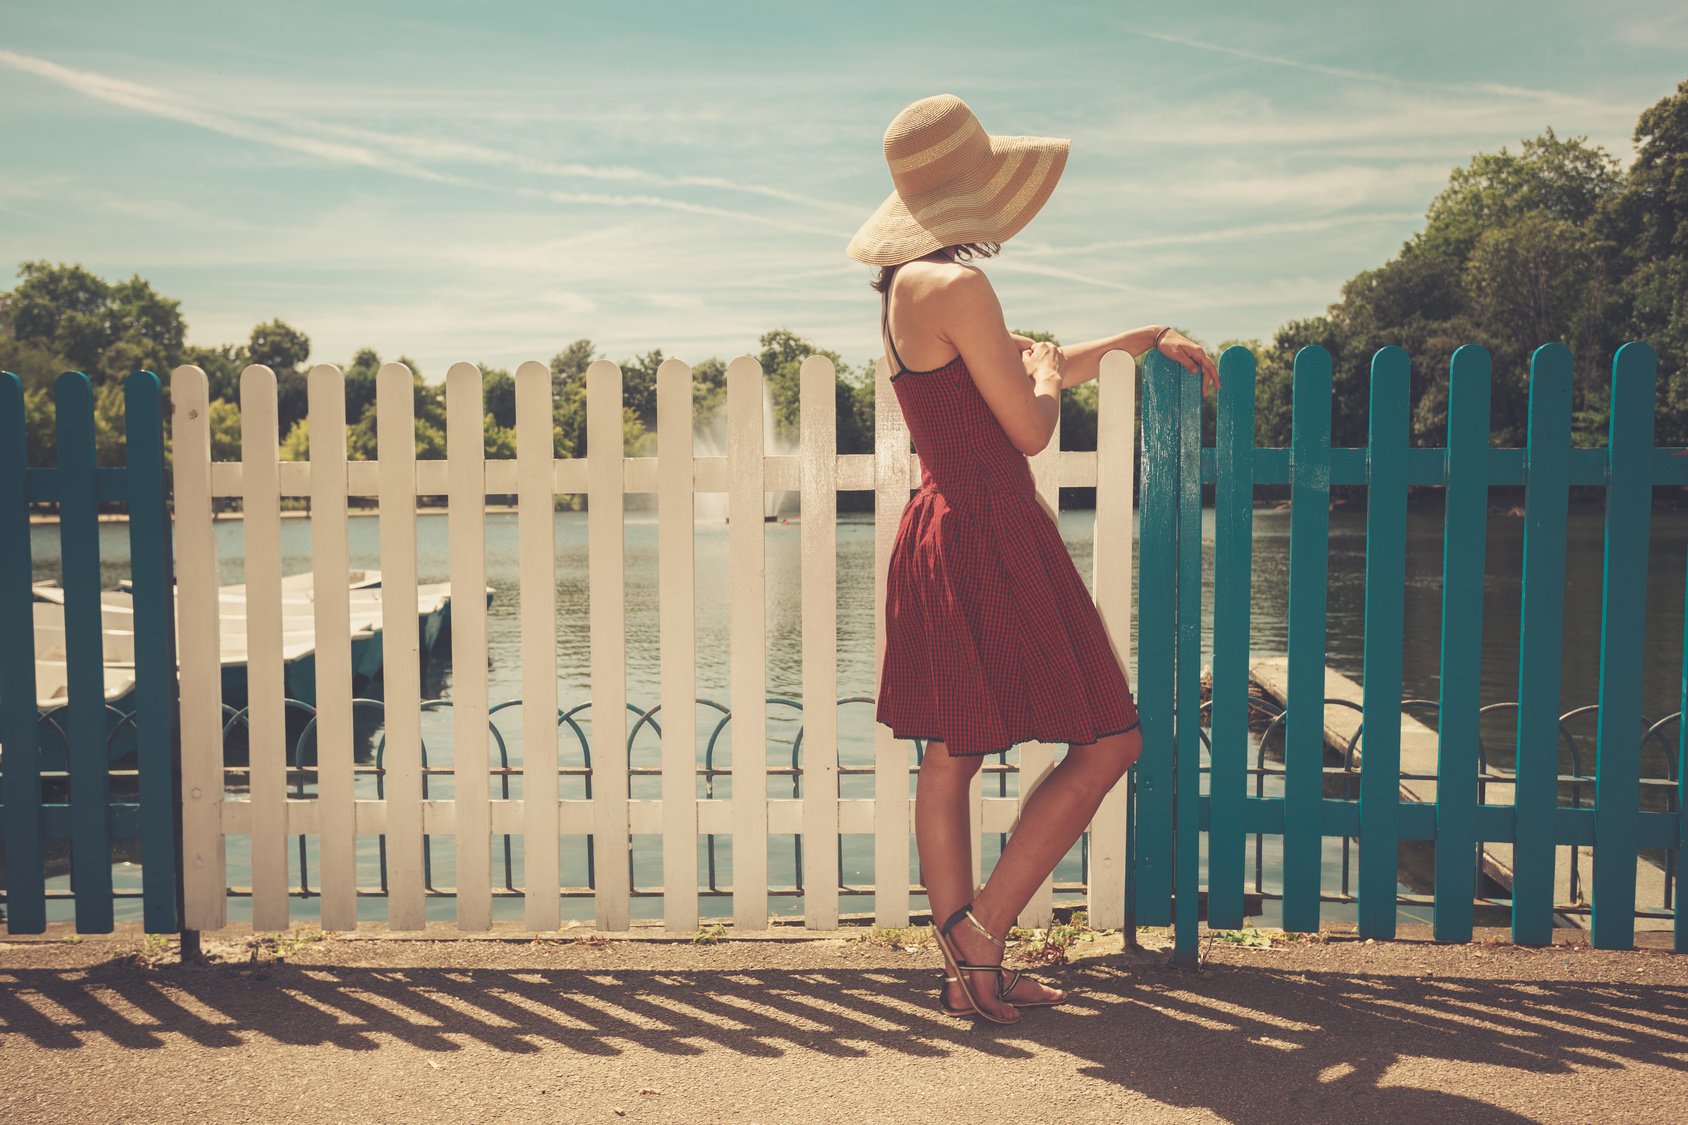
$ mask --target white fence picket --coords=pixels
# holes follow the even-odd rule
[[[243,371],[240,384],[247,659],[247,696],[246,734],[249,750],[249,797],[252,807],[250,851],[253,926],[265,930],[286,930],[289,919],[287,841],[287,757],[281,590],[279,448],[276,378],[270,368],[254,364]]]
[[[691,370],[687,364],[670,358],[657,372],[659,632],[664,924],[670,932],[688,932],[697,929],[699,916],[697,876],[697,765],[695,601],[695,548],[693,410]]]
[[[518,538],[522,680],[522,774],[524,919],[529,931],[555,930],[560,924],[558,733],[558,687],[556,658],[555,581],[554,448],[551,377],[547,366],[527,361],[516,372]],[[601,878],[605,861],[604,849],[598,849],[598,869]],[[596,712],[591,722],[595,733],[599,728]]]
[[[338,368],[327,364],[314,366],[308,375],[309,417],[314,421],[317,437],[310,443],[311,535],[315,653],[317,793],[321,823],[319,833],[321,924],[328,930],[353,930],[357,922],[357,891],[354,757],[353,668],[351,655],[347,479],[344,377]]]
[[[596,920],[599,930],[624,931],[630,926],[630,865],[624,568],[625,548],[624,499],[625,477],[622,375],[615,363],[596,361],[587,370],[588,509],[592,761]]]
[[[630,925],[631,859],[628,823],[628,645],[626,638],[626,466],[621,415],[621,368],[601,359],[586,369],[586,438],[588,458],[586,467],[587,541],[589,548],[586,579],[591,596],[592,674],[592,850],[595,856],[597,928],[621,931]]]
[[[740,928],[762,930],[767,926],[767,839],[768,835],[765,616],[765,438],[762,408],[762,372],[756,360],[740,356],[727,370],[727,426],[730,622],[729,626],[732,771],[732,873],[734,923]]]
[[[377,381],[382,629],[383,633],[384,796],[387,816],[386,846],[389,926],[396,930],[422,930],[425,920],[420,709],[421,678],[417,588],[415,427],[413,374],[405,364],[387,363],[378,370]]]
[[[1050,517],[1058,523],[1059,515],[1060,424],[1057,410],[1056,424],[1046,446],[1028,460],[1039,504]],[[1022,812],[1036,789],[1054,768],[1058,744],[1042,742],[1030,742],[1020,745],[1019,804]],[[1053,915],[1053,874],[1044,880],[1020,914],[1019,924],[1030,929],[1049,926]]]
[[[836,370],[828,358],[816,356],[805,359],[800,371],[800,447],[801,451],[800,538],[801,567],[803,744],[801,753],[803,818],[803,870],[805,926],[810,929],[836,930],[838,922],[838,782],[836,512]]]
[[[1135,683],[1133,672],[1132,596],[1135,384],[1133,357],[1122,351],[1112,351],[1102,357],[1098,388],[1098,438],[1094,549],[1094,589],[1097,605],[1115,655],[1130,681]],[[1119,928],[1126,923],[1127,783],[1123,781],[1108,792],[1091,823],[1087,895],[1090,924],[1098,928]]]
[[[484,415],[482,373],[472,363],[456,363],[449,368],[446,381],[450,574],[453,584],[451,631],[454,651],[479,655],[487,650],[487,605],[482,593],[486,585]],[[489,931],[492,922],[488,734],[489,695],[487,661],[472,654],[469,659],[454,661],[452,680],[453,776],[456,819],[455,837],[457,928],[467,931]]]
[[[878,925],[899,928],[908,926],[910,893],[909,746],[894,738],[886,725],[875,723],[875,794],[874,803],[875,843],[875,914]],[[910,438],[891,383],[888,363],[881,357],[876,366],[875,431],[875,609],[876,669],[882,666],[886,643],[885,616],[886,586],[891,553],[901,515],[908,502],[910,489]]]
[[[224,829],[222,811],[225,784],[221,676],[219,591],[220,577],[213,517],[210,409],[208,378],[198,366],[182,366],[173,370],[170,389],[172,409],[172,473],[175,531],[182,785],[184,927],[195,930],[219,930],[226,924],[227,896]]]

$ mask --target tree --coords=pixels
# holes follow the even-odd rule
[[[54,264],[44,261],[24,262],[19,269],[20,284],[0,301],[0,320],[8,334],[21,343],[32,344],[64,357],[70,365],[87,373],[97,385],[124,378],[135,369],[148,369],[165,376],[185,355],[185,327],[178,301],[164,298],[139,276],[110,285],[79,265]]]
[[[591,340],[583,338],[576,340],[554,356],[549,365],[552,373],[554,397],[559,397],[568,386],[583,382],[585,371],[599,356]]]
[[[1622,192],[1610,202],[1610,234],[1621,247],[1625,274],[1621,295],[1629,310],[1626,335],[1650,341],[1659,353],[1661,407],[1655,427],[1659,443],[1688,444],[1688,82],[1684,80],[1674,94],[1643,111],[1633,132],[1638,151]]]
[[[251,333],[248,348],[249,362],[269,367],[278,374],[284,370],[295,370],[305,363],[310,353],[310,342],[306,335],[278,319],[254,326]]]
[[[484,410],[498,427],[514,430],[516,423],[515,383],[509,371],[482,365],[482,381]]]

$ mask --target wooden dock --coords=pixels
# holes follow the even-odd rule
[[[1587,907],[1586,892],[1593,873],[1593,848],[1581,847],[1576,861],[1580,876],[1577,898],[1572,896],[1570,881],[1572,846],[1558,846],[1555,877],[1555,926],[1587,929],[1588,915],[1560,912],[1558,908],[1579,909]],[[1405,713],[1401,718],[1400,768],[1404,774],[1434,774],[1437,769],[1438,732]],[[1324,734],[1326,745],[1343,753],[1361,726],[1362,712],[1339,704],[1327,704],[1324,710]],[[1273,657],[1251,663],[1250,677],[1281,705],[1287,700],[1287,657]],[[1485,874],[1510,893],[1513,869],[1511,843],[1482,842],[1482,867]],[[1636,892],[1637,905],[1657,907],[1664,902],[1664,871],[1638,856]],[[1362,685],[1326,666],[1324,698],[1362,704]],[[1513,804],[1513,776],[1490,769],[1484,775],[1486,804],[1507,805]],[[1437,797],[1435,780],[1401,780],[1400,791],[1403,801],[1434,803]],[[1636,930],[1671,929],[1671,919],[1639,914],[1636,920]],[[1358,768],[1363,754],[1363,742],[1356,747],[1355,763]]]

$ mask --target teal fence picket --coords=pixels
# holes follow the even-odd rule
[[[1178,516],[1178,616],[1176,665],[1175,898],[1174,961],[1193,965],[1197,956],[1199,914],[1200,848],[1199,797],[1202,738],[1201,676],[1202,570],[1201,377],[1176,368],[1179,419]]]
[[[1287,645],[1288,653],[1288,714],[1285,727],[1285,783],[1283,845],[1283,928],[1292,931],[1315,931],[1319,928],[1322,842],[1323,714],[1328,555],[1332,373],[1329,352],[1312,345],[1299,350],[1294,361],[1292,436],[1293,449]]]
[[[1558,801],[1562,646],[1563,642],[1572,378],[1572,354],[1560,343],[1539,347],[1532,357],[1526,459],[1527,481],[1521,593],[1512,908],[1512,939],[1519,944],[1543,945],[1551,942],[1556,853],[1555,829]]]
[[[1253,458],[1256,384],[1255,359],[1248,349],[1234,345],[1219,357],[1221,389],[1216,413],[1213,638],[1209,787],[1210,805],[1208,852],[1208,922],[1215,928],[1240,928],[1244,922],[1244,885],[1246,852],[1245,813],[1248,741],[1250,608],[1253,540]]]
[[[63,572],[65,640],[67,671],[71,861],[77,931],[83,933],[111,933],[113,919],[108,766],[97,509],[96,453],[92,387],[84,374],[69,371],[58,378],[55,389],[61,553]]]
[[[1688,875],[1684,875],[1684,865],[1688,858],[1688,612],[1684,614],[1684,647],[1682,688],[1680,697],[1678,725],[1676,810],[1677,814],[1677,853],[1675,859],[1675,877],[1671,900],[1674,907],[1674,950],[1680,953],[1688,953],[1688,910],[1682,909],[1683,895],[1688,892]],[[1688,590],[1685,590],[1685,606],[1688,606]]]
[[[1469,941],[1472,931],[1477,855],[1477,789],[1484,569],[1486,552],[1490,416],[1490,360],[1485,349],[1469,345],[1459,348],[1450,360],[1446,489],[1443,552],[1435,881],[1434,932],[1438,940]]]
[[[1358,897],[1359,931],[1364,937],[1386,939],[1396,936],[1400,783],[1400,714],[1403,655],[1403,608],[1405,577],[1408,421],[1411,371],[1408,354],[1396,346],[1379,350],[1372,360],[1369,411],[1364,640],[1362,691],[1361,824]]]
[[[166,502],[160,384],[155,374],[143,371],[132,374],[125,383],[125,430],[134,634],[152,649],[148,659],[137,659],[134,719],[137,745],[143,886],[143,922],[148,932],[173,932],[179,928],[177,889],[179,758],[175,753],[176,672],[172,534]]]
[[[0,787],[5,851],[6,921],[10,933],[37,934],[45,930],[45,877],[36,681],[33,646],[12,642],[0,646]],[[0,374],[0,619],[29,623],[33,615],[26,429],[23,387],[16,375]]]
[[[1174,741],[1177,638],[1179,416],[1181,367],[1153,350],[1144,357],[1138,603],[1138,704],[1144,746],[1137,764],[1134,836],[1136,921],[1140,925],[1169,925],[1172,921],[1174,838],[1173,805],[1175,770]]]
[[[1648,545],[1651,508],[1656,365],[1655,352],[1646,344],[1630,343],[1618,351],[1613,364],[1602,608],[1601,661],[1596,761],[1592,942],[1600,949],[1627,949],[1633,946],[1638,836],[1640,741],[1642,733],[1642,666]]]

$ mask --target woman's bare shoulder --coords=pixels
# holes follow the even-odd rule
[[[903,279],[899,284],[899,288],[906,286],[916,298],[966,299],[992,292],[988,277],[976,266],[966,263],[920,259],[902,266]]]

